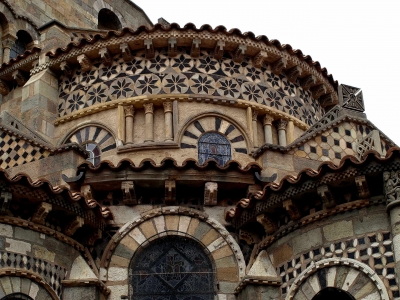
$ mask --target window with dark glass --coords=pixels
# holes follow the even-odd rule
[[[10,58],[14,58],[22,54],[26,51],[27,47],[28,44],[32,42],[32,38],[31,37],[26,31],[21,30],[17,32],[17,39],[13,45],[10,50]]]
[[[130,264],[130,288],[132,300],[213,300],[215,292],[214,276],[215,276],[210,258],[201,245],[194,240],[180,236],[168,236],[158,239],[150,243],[147,247],[141,248],[137,251]]]
[[[115,13],[108,9],[104,8],[99,11],[98,18],[98,29],[109,30],[118,30],[122,28],[120,21]]]
[[[96,166],[100,163],[101,153],[99,147],[94,143],[88,143],[84,145],[87,152],[89,152],[89,156],[86,160],[90,162],[95,166]]]
[[[222,135],[218,133],[214,132],[209,132],[204,134],[199,138],[198,145],[198,149],[199,163],[202,164],[209,159],[213,159],[217,161],[219,165],[225,165],[231,158],[231,146],[229,141]]]

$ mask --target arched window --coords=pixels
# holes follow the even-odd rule
[[[88,142],[84,145],[85,149],[85,150],[89,152],[89,156],[86,160],[90,162],[95,166],[97,166],[100,162],[101,157],[101,153],[99,148],[97,144]]]
[[[170,235],[151,242],[147,247],[141,248],[137,251],[131,262],[130,269],[130,291],[132,294],[130,299],[135,300],[158,300],[164,299],[173,300],[177,299],[182,300],[213,300],[215,292],[215,276],[209,256],[198,242],[182,236],[172,236]]]
[[[10,58],[14,58],[22,54],[26,51],[27,47],[28,44],[32,42],[32,39],[30,35],[26,31],[22,30],[21,30],[17,32],[17,39],[11,48],[10,53]]]
[[[104,8],[99,11],[98,18],[98,29],[109,30],[118,30],[122,28],[121,22],[120,21],[115,13],[108,9]]]
[[[198,143],[198,151],[199,163],[202,164],[209,159],[215,159],[219,165],[225,165],[231,158],[231,146],[229,141],[222,135],[218,133],[214,132],[209,132],[204,134],[199,138]]]
[[[313,297],[312,300],[338,300],[336,299],[345,300],[355,300],[355,298],[345,291],[337,288],[332,287],[328,287],[323,289],[318,293],[318,294]]]
[[[32,300],[32,298],[24,294],[20,293],[12,293],[14,294],[10,294],[0,299],[3,300]]]

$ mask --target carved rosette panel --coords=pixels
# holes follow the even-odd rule
[[[298,81],[290,82],[284,74],[276,75],[271,71],[271,66],[255,67],[252,61],[246,58],[240,63],[235,62],[227,53],[219,60],[215,59],[212,52],[201,51],[198,58],[190,57],[190,51],[178,53],[175,57],[168,57],[167,49],[164,51],[155,51],[154,58],[146,59],[145,52],[132,53],[133,60],[126,62],[120,54],[114,57],[111,65],[105,65],[100,61],[94,61],[91,69],[85,73],[79,69],[74,71],[72,76],[61,78],[59,92],[59,104],[58,111],[60,117],[64,116],[94,105],[111,101],[143,95],[172,94],[196,94],[223,97],[230,99],[242,99],[268,106],[285,112],[312,126],[325,113],[318,101],[313,100],[311,92],[303,89]]]

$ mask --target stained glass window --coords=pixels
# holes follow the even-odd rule
[[[191,239],[180,236],[167,236],[151,242],[147,247],[139,249],[131,261],[131,266],[130,279],[132,300],[214,300],[214,271],[210,260],[207,254],[199,243]]]
[[[231,158],[231,147],[229,141],[222,135],[218,133],[214,132],[209,132],[204,134],[199,138],[198,145],[198,149],[199,163],[202,164],[208,159],[213,159],[217,161],[219,165],[225,165]]]

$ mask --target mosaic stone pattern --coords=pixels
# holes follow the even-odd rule
[[[220,60],[215,60],[210,52],[202,51],[199,58],[192,58],[188,52],[182,52],[173,58],[168,57],[165,51],[156,52],[154,58],[147,60],[143,52],[135,53],[134,59],[130,62],[124,62],[120,56],[116,56],[112,65],[107,67],[99,62],[95,62],[91,70],[83,73],[77,69],[71,78],[64,77],[60,80],[58,113],[60,117],[64,116],[95,104],[142,95],[169,94],[197,94],[224,97],[228,99],[242,99],[259,103],[285,112],[311,125],[320,119],[324,112],[318,101],[313,100],[309,91],[305,91],[298,82],[292,84],[284,75],[274,75],[269,67],[255,68],[250,60],[245,60],[241,63],[235,63],[228,53]]]
[[[107,130],[99,126],[86,126],[74,132],[64,143],[76,143],[81,145],[90,142],[94,142],[98,146],[102,153],[109,151],[116,148],[116,142],[112,134]]]
[[[330,244],[324,247],[312,249],[277,267],[277,273],[281,276],[283,284],[281,285],[282,299],[284,299],[291,285],[297,276],[299,276],[312,262],[316,262],[322,259],[328,258],[341,257],[354,259],[366,264],[374,270],[386,286],[389,293],[390,300],[400,295],[395,274],[395,265],[394,256],[392,248],[392,238],[390,232],[379,232],[371,234],[364,235],[357,238]]]
[[[338,165],[343,157],[347,155],[356,155],[356,149],[359,140],[371,133],[372,129],[365,125],[361,125],[351,122],[344,122],[324,132],[320,135],[308,141],[296,150],[290,153],[300,157],[302,157],[322,161],[331,161],[335,164]],[[383,153],[385,156],[389,145],[388,145],[383,141],[381,141]]]
[[[51,155],[50,151],[44,149],[37,146],[32,145],[26,141],[17,137],[10,135],[5,132],[0,132],[0,168],[6,169],[42,159]]]
[[[16,268],[29,270],[34,272],[38,274],[51,286],[58,296],[61,296],[62,292],[62,288],[61,281],[65,279],[68,271],[64,268],[43,260],[20,254],[6,252],[0,251],[0,268]]]

